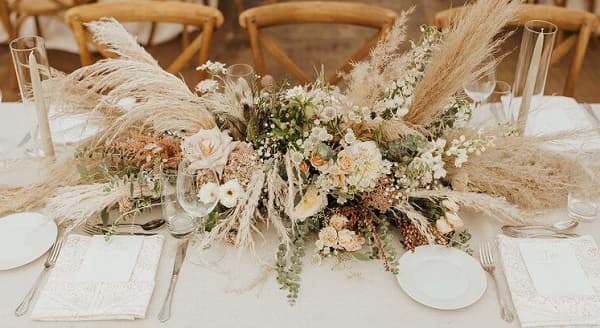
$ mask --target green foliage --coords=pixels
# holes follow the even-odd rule
[[[290,304],[295,304],[300,290],[300,274],[302,270],[302,259],[305,254],[305,247],[307,236],[309,232],[309,223],[306,221],[297,224],[293,238],[292,245],[292,249],[288,249],[287,245],[283,243],[279,245],[276,264],[277,281],[280,285],[280,289],[287,290],[288,292],[287,297]],[[290,255],[288,260],[288,254]]]
[[[387,159],[395,162],[402,163],[409,163],[414,157],[418,156],[420,150],[427,145],[428,141],[424,137],[416,135],[407,135],[399,139],[392,140],[383,145],[383,156]]]
[[[449,234],[449,246],[457,248],[462,250],[471,255],[473,255],[473,250],[470,244],[471,237],[471,233],[467,231],[469,230],[465,230],[460,232],[454,232],[454,231]]]

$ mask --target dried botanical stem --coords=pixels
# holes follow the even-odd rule
[[[430,63],[426,68],[424,78],[416,87],[409,113],[405,116],[405,120],[418,124],[425,125],[432,122],[443,109],[451,97],[461,90],[465,83],[474,79],[495,64],[492,60],[486,65],[481,65],[497,48],[504,39],[494,40],[494,38],[511,19],[518,8],[520,2],[509,0],[479,0],[455,20],[455,24],[447,34],[438,51],[434,54]]]

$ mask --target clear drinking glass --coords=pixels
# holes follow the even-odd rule
[[[596,185],[600,178],[600,142],[585,142],[581,147],[576,155],[576,159],[583,169],[586,174],[587,179],[583,181],[579,181],[577,185],[572,187],[569,191],[567,205],[569,217],[579,221],[591,221],[597,219],[599,212],[600,192],[591,186]]]
[[[474,101],[475,105],[475,109],[477,110],[481,104],[483,102],[491,95],[494,89],[496,81],[495,76],[495,71],[494,67],[490,67],[482,73],[479,77],[472,81],[466,83],[463,87],[466,94]],[[487,65],[493,59],[491,58],[483,62],[479,67],[475,68],[475,70],[480,70],[482,67]]]
[[[514,122],[514,118],[511,111],[512,95],[511,89],[511,85],[504,81],[496,80],[494,88],[492,92],[488,98],[486,106],[492,113],[497,122],[503,125],[512,125]]]
[[[39,68],[41,82],[50,78],[50,70],[46,51],[43,38],[36,36],[25,36],[12,40],[9,45],[17,78],[21,99],[23,103],[34,109],[34,102],[30,69],[29,62],[29,56],[33,53]],[[39,156],[43,155],[40,144],[37,117],[34,124],[23,139],[19,144],[25,148],[25,152],[31,156]]]
[[[540,20],[532,20],[525,23],[524,27],[513,87],[513,99],[520,98],[517,122],[519,132],[524,133],[529,111],[531,107],[539,96],[543,96],[556,36],[558,30],[557,26],[549,22]]]
[[[254,71],[252,66],[245,64],[235,64],[228,67],[225,77],[225,92],[227,93],[234,94],[239,103],[251,105],[252,103],[252,90],[251,86],[253,82],[254,75]]]
[[[185,211],[179,204],[177,200],[177,173],[175,172],[169,173],[163,172],[160,179],[161,201],[161,205],[163,216],[167,224],[167,227],[170,233],[176,238],[183,238],[194,232],[198,227],[198,223],[196,219]]]
[[[188,247],[188,254],[186,258],[190,263],[207,266],[210,265],[221,259],[224,253],[221,245],[218,247],[213,247],[202,239],[205,227],[205,218],[214,210],[218,203],[218,196],[219,182],[217,174],[213,170],[207,169],[196,171],[189,171],[189,161],[182,161],[179,166],[177,180],[177,198],[179,203],[188,214],[196,219],[199,225],[198,233],[193,236]]]

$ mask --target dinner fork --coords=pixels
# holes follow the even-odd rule
[[[500,290],[497,281],[496,277],[495,272],[496,267],[492,250],[492,247],[489,242],[485,242],[480,245],[480,261],[483,269],[491,275],[496,289],[496,293],[498,302],[500,307],[500,314],[502,319],[507,322],[512,322],[514,318],[513,314],[500,294]]]
[[[82,227],[82,232],[92,235],[98,235],[106,233],[104,232],[109,232],[109,231],[110,230],[86,224]],[[157,234],[155,233],[139,232],[133,232],[117,231],[115,232],[110,232],[110,234],[113,235],[125,235],[146,236],[153,236]]]
[[[28,312],[30,304],[33,298],[36,293],[38,287],[46,273],[53,267],[56,262],[62,246],[63,242],[64,236],[62,236],[54,243],[45,262],[43,271],[40,273],[35,281],[33,286],[30,291],[26,294],[24,298],[15,311],[15,316],[22,316]]]

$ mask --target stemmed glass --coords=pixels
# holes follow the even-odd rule
[[[495,69],[491,64],[489,68],[484,70],[479,77],[472,81],[465,83],[463,87],[466,94],[474,101],[475,105],[475,110],[479,108],[482,102],[484,102],[492,93],[495,87],[496,83],[495,74]],[[476,70],[481,70],[485,66],[487,66],[491,59],[481,64],[480,68],[476,68]]]
[[[504,81],[496,80],[494,88],[487,101],[487,107],[492,113],[500,124],[505,124],[510,125],[514,124],[516,120],[511,110],[512,97],[511,86],[510,84]]]
[[[578,181],[576,185],[572,186],[569,191],[567,205],[569,217],[574,220],[581,221],[592,221],[598,218],[599,208],[600,194],[593,186],[600,178],[600,142],[596,141],[587,141],[582,144],[577,153],[576,160],[581,166],[583,172],[587,175],[586,180]]]
[[[197,237],[204,232],[206,217],[214,210],[218,203],[218,198],[219,180],[215,171],[210,169],[194,170],[190,170],[190,161],[184,160],[179,164],[177,176],[176,190],[177,200],[185,212],[194,219],[196,226]],[[188,248],[188,254],[187,259],[191,262],[197,264],[205,264],[209,261],[206,255],[207,248],[201,242],[200,238],[193,238]]]

